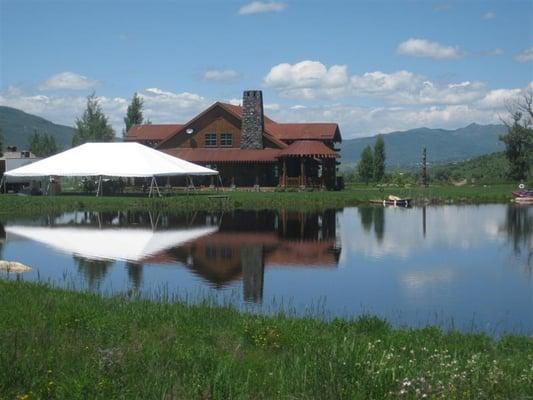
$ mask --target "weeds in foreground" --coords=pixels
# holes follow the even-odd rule
[[[92,294],[63,291],[38,284],[0,281],[0,399],[153,398],[176,399],[186,398],[243,399],[279,398],[364,399],[370,398],[443,399],[525,399],[533,393],[533,339],[525,336],[507,336],[496,342],[485,335],[445,333],[435,328],[412,330],[391,328],[387,322],[366,315],[354,321],[338,319],[328,322],[307,318],[268,317],[240,313],[229,307],[159,303],[122,297],[105,298]]]

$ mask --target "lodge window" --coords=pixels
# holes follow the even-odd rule
[[[216,133],[209,133],[205,135],[205,146],[208,147],[213,147],[217,146],[217,137]]]
[[[221,146],[230,147],[232,146],[232,134],[230,133],[222,133],[221,136],[220,140],[220,144]]]

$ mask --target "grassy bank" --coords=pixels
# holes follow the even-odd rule
[[[396,330],[376,318],[364,317],[352,322],[337,320],[327,323],[311,319],[297,319],[240,314],[234,310],[201,305],[166,304],[122,298],[103,298],[95,295],[65,291],[29,283],[0,281],[0,398],[118,399],[123,398],[163,399],[200,398],[226,399],[275,398],[365,399],[404,398],[459,399],[525,399],[533,393],[533,338],[510,336],[494,341],[482,335],[445,334],[434,328],[415,330]]]
[[[412,198],[417,202],[442,203],[474,203],[507,202],[511,199],[511,193],[517,185],[508,185],[478,186],[438,186],[427,188],[384,188],[361,186],[350,186],[345,190],[337,192],[249,192],[243,191],[223,192],[229,199],[212,199],[209,192],[198,192],[192,195],[179,194],[168,197],[150,199],[144,196],[104,197],[65,195],[53,197],[36,197],[9,195],[0,195],[0,214],[52,213],[86,209],[94,211],[135,210],[144,210],[149,209],[170,211],[224,209],[255,209],[280,208],[305,210],[346,207],[361,204],[373,199],[382,199],[389,194]]]

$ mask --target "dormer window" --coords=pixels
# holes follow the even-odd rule
[[[230,133],[222,133],[221,136],[220,141],[220,145],[223,147],[231,147],[232,145],[232,134]]]
[[[217,145],[217,137],[216,133],[209,133],[205,135],[205,147],[216,147]]]

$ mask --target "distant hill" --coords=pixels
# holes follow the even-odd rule
[[[434,166],[429,169],[430,176],[432,180],[445,181],[459,181],[466,179],[470,182],[474,181],[480,183],[495,183],[509,181],[507,176],[509,169],[509,163],[503,151],[477,157],[469,160]]]
[[[463,128],[453,130],[421,128],[398,132],[394,132],[383,135],[385,143],[388,169],[411,167],[416,166],[421,160],[423,146],[427,148],[428,161],[432,164],[459,161],[473,158],[482,155],[502,151],[505,147],[498,139],[501,134],[505,134],[507,128],[503,125],[481,125],[473,123]],[[358,162],[360,154],[365,146],[374,144],[376,137],[363,138],[344,140],[341,146],[342,164],[343,168],[352,167]]]
[[[14,108],[4,106],[0,106],[0,126],[4,140],[4,147],[14,145],[21,149],[27,148],[29,139],[36,128],[40,132],[48,133],[54,137],[59,147],[63,149],[71,147],[72,137],[74,133],[74,128],[63,125],[55,124],[45,119],[22,111]]]

